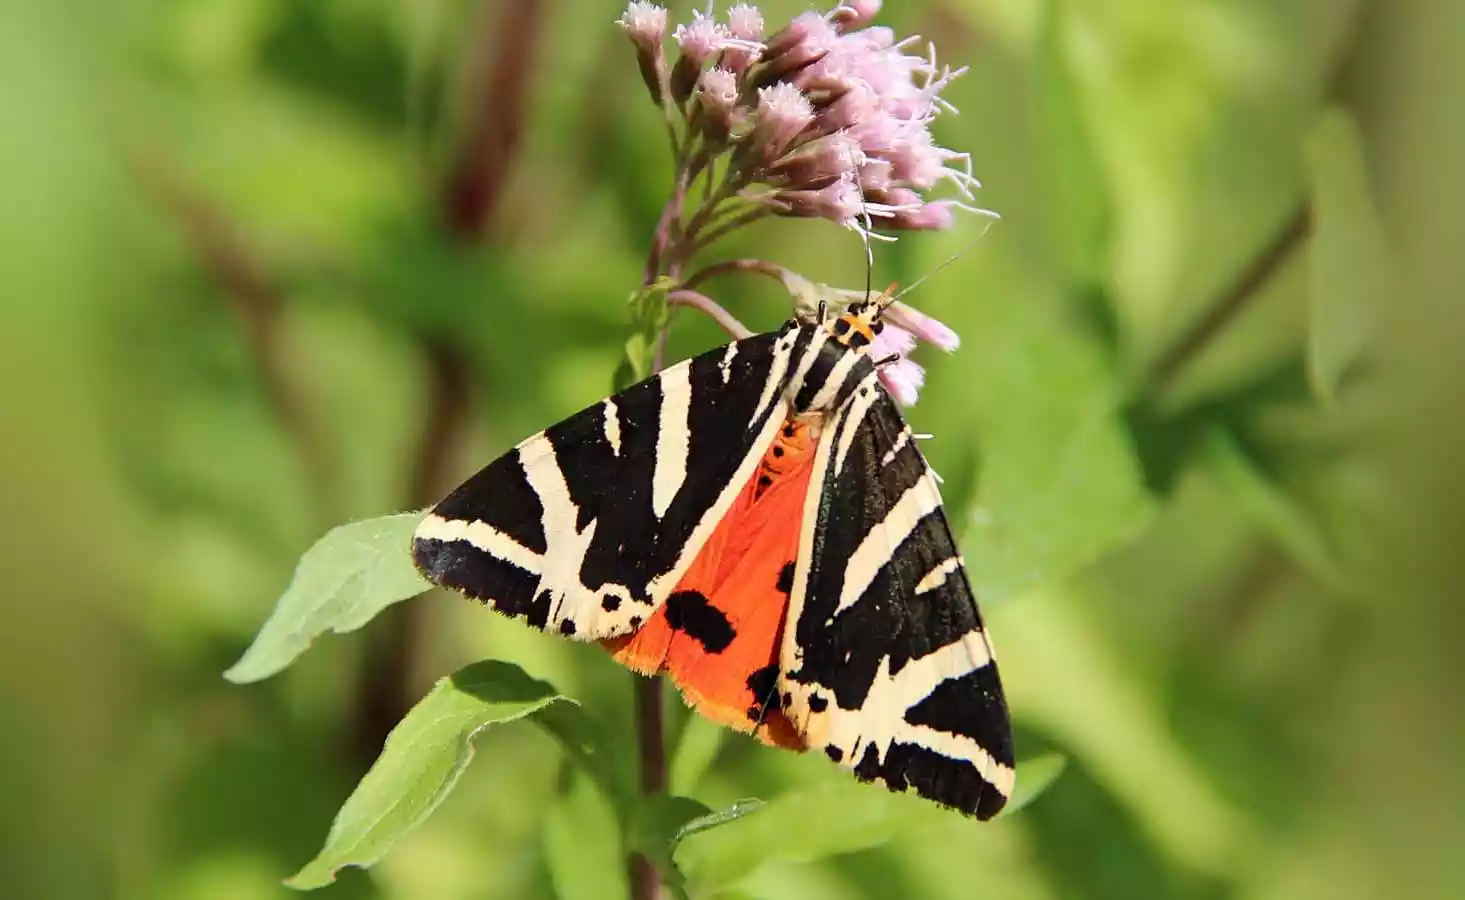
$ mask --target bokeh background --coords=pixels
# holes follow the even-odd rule
[[[877,246],[874,281],[911,280],[964,253],[908,298],[964,335],[956,355],[928,355],[929,388],[910,414],[942,474],[999,650],[1023,757],[1060,752],[1068,768],[1047,792],[1015,817],[983,826],[914,802],[827,852],[751,859],[727,895],[764,898],[1437,898],[1465,896],[1464,611],[1454,577],[1465,538],[1460,300],[1465,293],[1465,9],[1452,0],[917,0],[890,3],[881,22],[938,39],[942,58],[972,68],[947,94],[962,111],[937,123],[943,144],[969,150],[999,221]],[[392,721],[438,677],[479,657],[511,659],[585,703],[631,760],[630,681],[595,649],[539,636],[446,595],[428,594],[349,636],[325,638],[290,671],[248,688],[222,681],[311,542],[335,522],[422,506],[518,439],[599,398],[609,386],[651,230],[670,180],[663,134],[609,0],[58,0],[18,2],[0,16],[0,411],[0,564],[0,893],[15,898],[267,899],[311,855]],[[619,867],[602,802],[572,785],[552,741],[528,726],[489,732],[457,794],[375,870],[345,874],[331,897],[476,898],[617,896]],[[831,766],[692,730],[670,700],[673,786],[713,804],[843,783]],[[864,284],[864,253],[852,235],[824,223],[777,223],[732,240],[719,255],[761,255],[846,287]],[[773,327],[789,307],[766,283],[727,278],[709,290],[755,327]],[[717,342],[711,326],[687,317],[674,323],[674,356]],[[779,0],[764,7],[771,24],[804,8]],[[841,821],[841,809],[815,810],[803,828]]]

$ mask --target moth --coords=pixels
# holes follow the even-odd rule
[[[937,481],[891,397],[881,385],[869,349],[890,299],[886,294],[807,321],[792,318],[780,330],[735,341],[669,368],[525,440],[462,484],[428,514],[413,535],[413,559],[427,578],[538,628],[578,640],[602,642],[618,661],[641,674],[667,673],[698,713],[778,747],[820,751],[856,775],[987,820],[1001,810],[1015,786],[1009,718],[990,643],[941,504]]]

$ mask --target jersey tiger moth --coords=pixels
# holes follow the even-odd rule
[[[992,653],[930,469],[867,353],[888,297],[859,302],[840,315],[808,324],[792,319],[778,331],[739,340],[671,367],[525,440],[457,488],[426,517],[414,535],[412,556],[428,578],[539,628],[581,640],[601,640],[620,662],[642,674],[667,672],[697,712],[775,746],[821,750],[857,775],[987,820],[1011,797],[1015,778],[1009,720]]]

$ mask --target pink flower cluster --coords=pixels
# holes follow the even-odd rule
[[[882,0],[850,0],[827,13],[807,12],[770,35],[759,10],[748,4],[733,5],[721,22],[708,11],[668,32],[668,11],[655,3],[630,2],[618,22],[634,44],[642,79],[670,125],[678,170],[678,189],[663,218],[653,259],[685,259],[730,230],[766,215],[828,219],[871,237],[889,238],[878,230],[943,229],[952,226],[954,208],[990,214],[967,204],[977,183],[968,156],[936,145],[930,123],[950,105],[939,95],[962,71],[938,66],[931,45],[924,56],[907,52],[919,38],[897,39],[890,28],[870,26]],[[889,307],[870,355],[882,361],[881,379],[899,402],[913,404],[924,380],[924,369],[907,358],[919,339],[951,351],[959,344],[955,332],[940,322],[898,302]],[[704,176],[713,187],[693,213],[680,208],[688,185]],[[939,200],[929,195],[944,183],[954,190]],[[669,63],[668,44],[675,44],[677,58]],[[661,253],[663,240],[681,245]],[[648,279],[658,269],[648,263]],[[675,276],[679,261],[666,270]]]
[[[703,154],[729,154],[725,182],[741,199],[761,205],[777,215],[826,218],[863,232],[878,229],[944,229],[953,224],[952,208],[975,209],[967,204],[978,184],[969,171],[969,156],[936,145],[929,124],[948,105],[939,94],[962,70],[937,67],[933,48],[923,57],[906,52],[918,38],[897,39],[888,27],[866,27],[880,7],[880,0],[857,0],[826,13],[806,12],[767,37],[760,12],[748,4],[733,5],[723,22],[698,12],[671,34],[680,54],[669,67],[666,59],[667,10],[653,3],[631,2],[618,22],[635,44],[641,72],[655,100],[686,126],[686,134]],[[946,181],[960,197],[929,199],[926,194]]]

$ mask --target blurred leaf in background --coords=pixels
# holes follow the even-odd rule
[[[674,854],[693,896],[780,898],[1444,898],[1465,895],[1465,710],[1459,702],[1465,429],[1458,412],[1465,205],[1465,11],[1451,1],[912,0],[883,9],[879,22],[936,39],[942,60],[972,67],[948,92],[962,113],[934,123],[941,144],[968,150],[997,223],[877,245],[874,278],[910,282],[960,253],[909,298],[963,334],[955,355],[928,354],[929,388],[909,415],[945,488],[1003,666],[1023,760],[1065,758],[1063,773],[1026,809],[985,826],[849,780],[822,760],[774,751],[668,712],[674,790],[703,810],[763,797],[759,812],[679,842]],[[632,783],[631,679],[594,647],[571,646],[436,592],[392,608],[358,632],[321,641],[284,673],[245,690],[221,680],[288,584],[298,556],[335,524],[421,507],[521,438],[604,396],[629,333],[628,307],[669,181],[665,134],[641,87],[613,0],[381,2],[377,0],[64,0],[20,5],[0,21],[0,247],[3,569],[9,576],[0,662],[0,865],[7,897],[290,897],[281,881],[311,857],[395,721],[443,676],[483,659],[503,660],[578,702],[613,781]],[[370,872],[344,871],[330,896],[508,898],[618,895],[624,823],[553,736],[524,725],[484,730],[455,792]],[[864,248],[837,227],[780,222],[731,238],[726,254],[767,257],[829,284],[863,284]],[[782,321],[788,303],[771,284],[728,279],[717,298],[760,330]],[[671,328],[673,357],[711,347],[716,330],[683,316]],[[781,0],[764,7],[771,24],[805,9]]]

